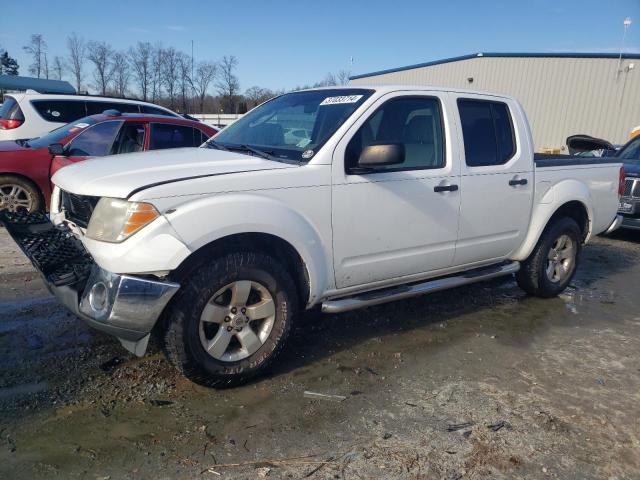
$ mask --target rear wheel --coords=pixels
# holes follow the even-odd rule
[[[169,358],[186,376],[200,384],[217,387],[236,385],[265,370],[283,348],[291,327],[293,310],[296,303],[296,292],[291,278],[284,268],[274,259],[261,253],[243,252],[230,254],[212,261],[195,270],[183,285],[182,292],[173,304],[168,317],[164,338],[165,349]]]
[[[40,195],[36,187],[28,181],[21,178],[8,175],[0,175],[0,211],[16,212],[21,211],[31,213],[42,209],[42,203]]]
[[[516,275],[517,282],[521,288],[530,294],[545,298],[556,296],[566,288],[575,273],[581,250],[582,235],[578,224],[572,218],[564,217],[555,221],[547,227],[528,259],[522,263],[520,271]]]

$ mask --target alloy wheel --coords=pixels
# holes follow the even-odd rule
[[[34,200],[31,193],[21,186],[16,184],[8,183],[6,184],[0,185],[0,211],[3,210],[11,212],[16,212],[22,210],[29,212],[32,210]]]
[[[199,332],[201,344],[207,353],[217,360],[228,362],[240,361],[254,354],[268,339],[275,322],[276,312],[275,300],[266,287],[258,282],[247,280],[239,280],[225,286],[217,291],[209,300],[205,306],[200,317]]]
[[[559,283],[565,280],[571,273],[575,262],[576,248],[575,242],[570,236],[563,234],[555,241],[548,254],[547,259],[546,275],[549,280],[554,283]]]

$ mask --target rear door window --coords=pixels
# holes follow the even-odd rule
[[[123,122],[121,121],[108,121],[96,125],[86,130],[74,138],[67,147],[68,156],[104,156],[110,154],[114,141]]]
[[[202,143],[200,131],[188,126],[159,123],[152,123],[150,137],[150,150],[198,146]]]
[[[473,167],[499,165],[505,164],[513,157],[515,150],[514,132],[510,114],[508,107],[505,103],[489,101],[468,99],[459,99],[458,104],[464,140],[466,164]]]
[[[136,104],[113,102],[91,101],[87,101],[87,115],[101,114],[107,110],[116,110],[122,113],[140,113],[140,106]]]
[[[86,116],[87,115],[84,101],[70,100],[33,100],[31,102],[34,108],[42,118],[49,122],[68,123]]]
[[[170,116],[176,116],[165,110],[158,108],[145,105],[141,105],[142,113],[149,114],[157,115]]]

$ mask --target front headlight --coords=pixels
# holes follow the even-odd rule
[[[93,212],[86,231],[86,236],[95,240],[114,243],[118,243],[123,241],[153,221],[160,215],[153,205],[147,203],[137,202],[131,202],[120,199],[104,197],[100,199]]]

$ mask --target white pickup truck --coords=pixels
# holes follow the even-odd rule
[[[319,306],[327,313],[341,312],[514,273],[519,285],[530,294],[546,297],[557,295],[568,285],[577,267],[581,246],[595,235],[618,227],[622,219],[617,215],[622,175],[621,164],[607,159],[536,158],[524,109],[513,98],[451,89],[387,86],[317,89],[285,94],[259,106],[199,148],[129,154],[88,161],[64,168],[55,175],[50,221],[42,215],[4,214],[3,223],[43,275],[50,289],[70,310],[100,330],[112,333],[132,352],[143,355],[152,329],[159,332],[169,359],[191,378],[216,386],[242,381],[263,370],[283,347],[297,312]]]

